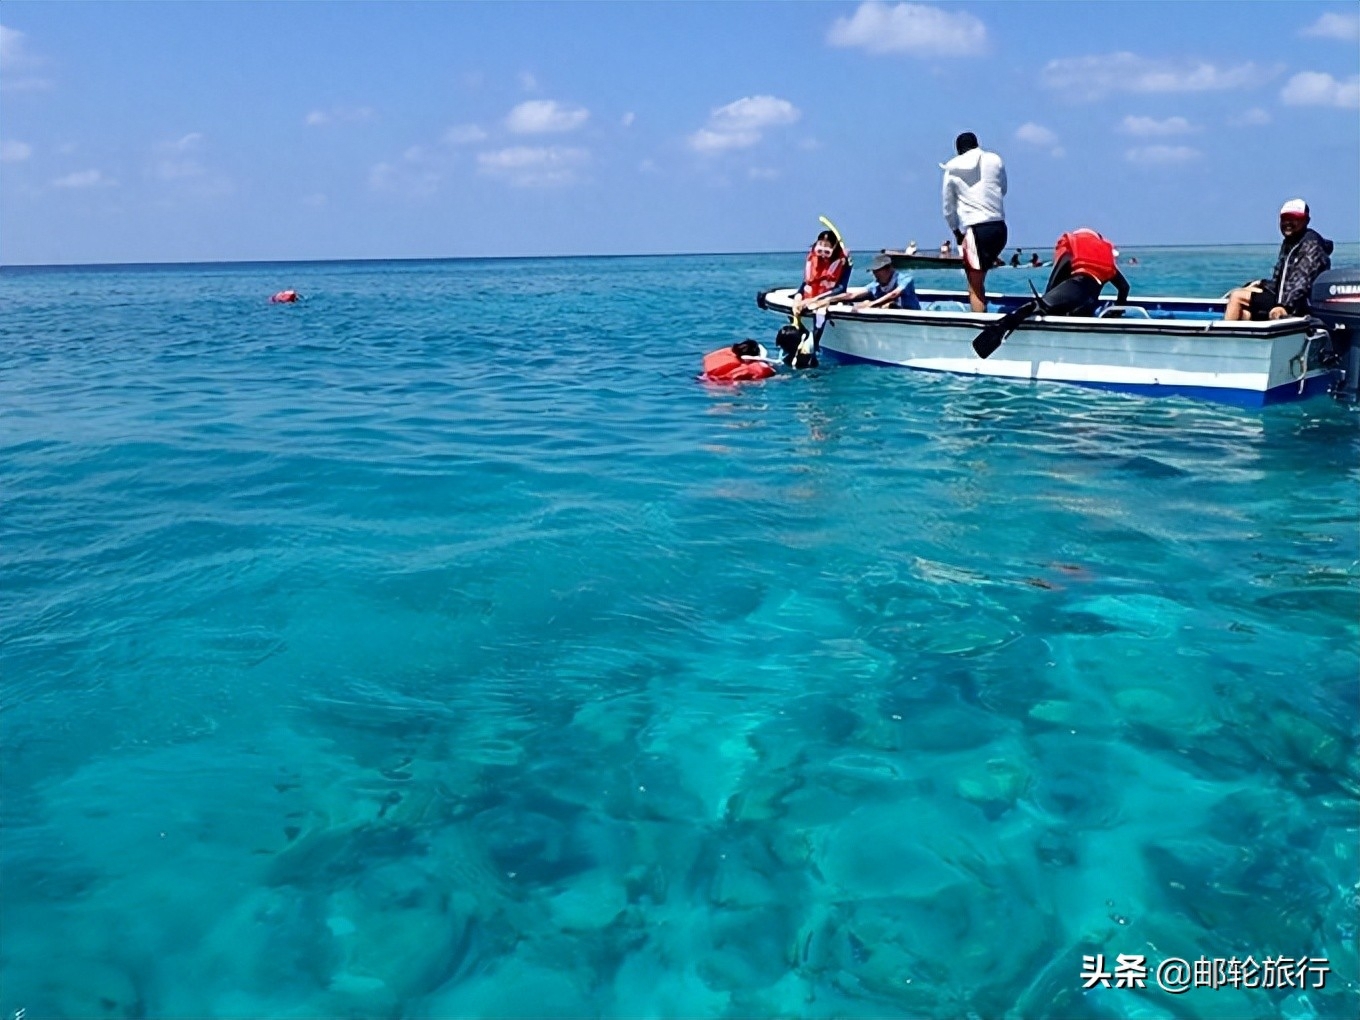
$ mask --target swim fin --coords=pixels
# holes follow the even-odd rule
[[[973,348],[979,357],[985,359],[992,355],[1022,322],[1036,313],[1046,310],[1041,298],[1037,298],[1024,304],[983,329],[972,341]]]

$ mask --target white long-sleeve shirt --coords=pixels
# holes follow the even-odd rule
[[[951,231],[962,231],[977,224],[993,221],[1004,221],[1004,199],[1007,189],[1007,181],[1004,163],[999,155],[975,147],[941,165],[944,171],[942,192],[944,217]]]

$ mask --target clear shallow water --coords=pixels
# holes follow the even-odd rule
[[[0,274],[0,777],[3,781],[2,1016],[643,1016],[1356,1016],[1357,971],[1360,418],[1327,398],[1259,411],[849,366],[728,390],[693,381],[703,352],[778,325],[753,307],[755,290],[797,279],[798,256],[49,270]],[[1324,991],[1081,991],[1082,955],[1328,957],[1333,971]],[[1271,248],[1137,251],[1136,292],[1215,294],[1270,269]],[[298,308],[264,303],[285,285],[308,297]],[[1022,291],[1020,272],[993,283]]]

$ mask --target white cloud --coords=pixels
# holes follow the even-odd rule
[[[1035,122],[1027,122],[1019,127],[1014,134],[1017,140],[1039,147],[1048,148],[1054,157],[1061,157],[1065,155],[1065,149],[1057,144],[1059,140],[1057,134],[1050,129]]]
[[[1230,126],[1259,126],[1271,123],[1271,115],[1264,109],[1257,107],[1247,110],[1233,117],[1229,121]]]
[[[0,90],[10,92],[36,91],[50,88],[53,82],[34,73],[45,64],[45,60],[31,53],[28,48],[25,33],[0,25]]]
[[[635,112],[630,111],[623,114],[621,118],[621,125],[626,128],[631,126],[635,121]]]
[[[1323,13],[1315,22],[1301,30],[1299,34],[1306,37],[1327,38],[1348,42],[1360,40],[1360,14]]]
[[[1301,72],[1294,75],[1286,84],[1280,94],[1281,101],[1289,105],[1315,105],[1345,108],[1360,108],[1360,76],[1354,76],[1344,81],[1336,80],[1329,74],[1318,72]]]
[[[1113,92],[1150,93],[1173,93],[1230,90],[1261,84],[1278,73],[1278,68],[1263,68],[1251,63],[1222,68],[1204,61],[1190,60],[1158,60],[1139,56],[1129,52],[1118,52],[1112,54],[1050,60],[1042,72],[1043,85],[1081,99],[1096,99]]]
[[[741,98],[715,110],[711,113],[711,124],[719,130],[761,130],[767,127],[794,123],[801,117],[800,111],[786,100],[766,95]]]
[[[713,153],[753,146],[760,142],[766,128],[796,123],[802,114],[794,105],[786,100],[766,95],[742,98],[712,111],[707,126],[689,136],[690,147],[701,153]]]
[[[476,124],[464,124],[451,127],[444,132],[443,141],[450,145],[460,145],[473,144],[485,140],[487,136],[487,132]]]
[[[1189,133],[1194,129],[1184,117],[1174,116],[1159,120],[1151,117],[1128,115],[1122,120],[1121,129],[1124,133],[1140,137],[1168,136]]]
[[[506,123],[510,131],[523,134],[568,132],[580,127],[589,118],[589,111],[582,107],[565,106],[552,100],[530,100],[516,106],[508,115]]]
[[[647,173],[654,173],[659,170],[654,160],[647,158],[640,161],[638,168],[640,172]]]
[[[309,112],[306,116],[304,122],[308,126],[323,126],[336,123],[356,123],[370,120],[373,114],[372,108],[368,106],[337,106],[326,110],[317,109]]]
[[[834,47],[863,49],[872,54],[908,54],[918,56],[958,56],[984,53],[988,47],[987,27],[972,14],[915,3],[900,3],[892,6],[875,0],[865,0],[850,18],[837,18],[828,33],[827,42]]]
[[[38,63],[38,59],[28,52],[25,33],[0,25],[0,63],[7,69],[22,69],[26,67],[31,67]]]
[[[780,175],[778,170],[771,168],[753,167],[748,170],[748,177],[753,180],[776,180]]]
[[[499,150],[479,153],[477,159],[479,169],[483,174],[505,180],[514,186],[527,187],[559,186],[573,183],[577,178],[577,170],[589,162],[589,153],[586,149],[560,146],[540,147],[515,146]]]
[[[1130,162],[1146,165],[1165,165],[1185,163],[1198,159],[1203,154],[1198,150],[1185,145],[1177,146],[1161,144],[1155,144],[1127,150],[1126,157]]]
[[[696,151],[702,153],[715,153],[733,149],[752,147],[761,140],[760,132],[718,132],[705,128],[697,131],[689,137],[689,145]]]
[[[1046,146],[1054,144],[1057,140],[1057,135],[1051,130],[1036,123],[1030,122],[1020,125],[1014,136],[1019,140],[1040,146]]]
[[[103,176],[102,172],[97,168],[68,174],[51,182],[53,187],[69,189],[84,189],[98,187],[109,187],[116,186],[117,182]]]
[[[32,154],[32,146],[19,140],[7,139],[0,142],[0,162],[8,163],[21,162],[30,158]]]

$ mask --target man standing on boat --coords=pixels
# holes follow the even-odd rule
[[[978,312],[986,311],[985,276],[1006,246],[1007,234],[1004,213],[1004,197],[1008,187],[1003,159],[997,154],[981,149],[974,133],[964,132],[956,137],[957,156],[940,166],[944,172],[942,193],[944,216],[958,243],[964,259],[964,267],[972,310]]]

